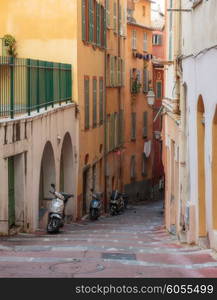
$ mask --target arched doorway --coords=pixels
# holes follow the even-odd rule
[[[45,227],[44,221],[45,222],[47,221],[43,218],[45,218],[48,206],[52,197],[52,196],[49,192],[51,188],[51,183],[56,183],[56,177],[55,164],[54,153],[53,148],[50,142],[47,142],[44,148],[44,149],[41,162],[40,175],[39,196],[39,223],[40,227]]]
[[[74,194],[74,182],[73,173],[74,175],[73,168],[73,150],[72,145],[71,138],[69,133],[66,133],[66,134],[63,141],[61,153],[60,166],[60,191]],[[65,212],[68,219],[72,217],[73,213],[73,206],[74,198],[70,198],[68,201]]]
[[[207,235],[206,224],[206,215],[205,194],[205,125],[204,112],[205,112],[203,99],[202,96],[199,96],[197,108],[197,142],[198,142],[197,146],[198,152],[198,203],[199,215],[198,213],[199,221],[199,237],[204,237]]]
[[[212,140],[213,144],[212,149],[212,209],[213,225],[213,229],[216,230],[217,230],[217,183],[216,179],[217,169],[217,106],[216,109],[213,121],[212,136]]]

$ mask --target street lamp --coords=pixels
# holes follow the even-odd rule
[[[147,101],[149,106],[153,106],[155,102],[155,96],[154,92],[152,88],[151,87],[147,95]]]

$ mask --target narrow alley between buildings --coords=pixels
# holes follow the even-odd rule
[[[19,234],[15,236],[1,238],[0,253],[0,277],[23,277],[28,278],[33,277],[74,278],[79,277],[94,278],[101,277],[118,278],[124,277],[133,278],[168,277],[172,278],[177,277],[200,277],[213,278],[217,277],[217,255],[211,250],[179,243],[176,237],[167,233],[163,224],[162,202],[146,202],[141,205],[130,205],[123,214],[116,216],[102,216],[98,221],[92,222],[87,219],[76,223],[65,225],[59,234],[49,235],[43,231],[39,231],[34,234]]]

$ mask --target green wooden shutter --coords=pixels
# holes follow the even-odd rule
[[[86,78],[84,80],[84,84],[85,100],[85,129],[89,129],[89,80],[90,79]]]
[[[94,77],[93,82],[93,127],[96,127],[97,125],[97,81]]]
[[[13,225],[15,225],[15,183],[14,164],[14,157],[10,157],[9,159],[8,157],[8,213],[9,227],[11,227]]]
[[[113,88],[115,84],[114,80],[115,82],[114,77],[114,65],[115,57],[111,55],[111,59],[110,57],[111,63],[111,85]]]
[[[161,99],[162,97],[162,81],[157,81],[156,84],[156,99]]]
[[[147,138],[148,136],[148,112],[147,111],[143,113],[143,138]]]
[[[117,5],[116,0],[115,1],[114,3],[113,6],[114,4],[113,9],[113,26],[114,32],[118,33],[117,32]]]
[[[131,140],[135,140],[136,138],[136,114],[134,111],[131,115]]]
[[[82,0],[82,40],[85,41],[87,40],[86,33],[86,0]]]
[[[94,39],[94,9],[93,0],[89,0],[89,42],[92,43],[93,43]]]
[[[110,0],[106,0],[106,20],[107,26],[105,26],[109,28],[110,26]]]
[[[121,86],[121,59],[122,58],[118,57],[118,68],[117,66],[118,71],[116,72],[118,72],[117,76],[118,78],[117,82],[118,86]]]
[[[149,85],[149,76],[148,69],[146,68],[144,68],[143,75],[143,91],[144,93],[148,93]]]
[[[107,22],[106,11],[104,7],[103,6],[104,15],[103,26],[104,24],[103,33],[104,45],[103,45],[105,49],[107,46]]]
[[[118,18],[119,26],[119,35],[122,35],[123,34],[122,19],[122,8],[120,4],[119,6],[119,14]]]
[[[99,3],[97,1],[96,6],[97,22],[97,45],[100,46],[101,46],[101,8]]]
[[[104,111],[103,107],[104,103],[104,83],[102,77],[99,82],[99,91],[100,97],[99,95],[100,99],[99,104],[100,105],[99,109],[100,115],[100,124],[103,124],[103,118],[104,120],[103,115]]]

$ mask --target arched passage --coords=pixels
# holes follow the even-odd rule
[[[198,214],[199,220],[199,237],[205,237],[207,233],[206,228],[206,215],[205,194],[205,125],[204,112],[205,112],[203,99],[202,96],[199,96],[197,108],[197,137],[198,145],[197,143],[198,155],[198,200],[199,216]]]
[[[212,138],[213,147],[212,148],[212,207],[213,225],[213,229],[217,230],[217,182],[216,178],[217,170],[217,106],[216,109],[213,121]]]
[[[52,198],[52,196],[49,192],[51,188],[51,183],[56,183],[56,179],[55,164],[54,154],[52,146],[50,142],[47,142],[44,148],[44,149],[41,162],[40,177],[39,192],[39,220],[40,222],[43,218],[47,210],[50,201],[48,200]],[[43,226],[42,223],[41,226]]]
[[[60,191],[74,194],[75,190],[74,189],[73,166],[73,150],[72,145],[71,138],[69,133],[67,133],[64,138],[62,146],[60,164]],[[73,210],[73,204],[74,198],[70,198],[67,204],[66,209],[66,215],[68,216],[72,216]]]

